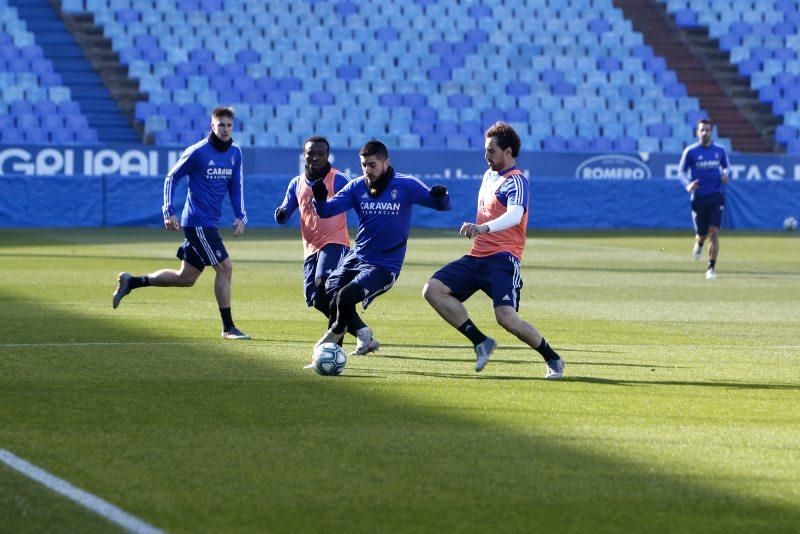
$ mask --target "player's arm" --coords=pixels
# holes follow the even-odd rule
[[[429,189],[422,181],[412,177],[409,182],[412,193],[414,203],[439,211],[447,211],[451,209],[449,193],[444,185],[435,185]]]
[[[181,228],[180,222],[175,212],[174,205],[174,186],[181,178],[189,173],[194,163],[193,151],[186,149],[179,160],[174,164],[165,177],[163,188],[163,200],[162,211],[165,229],[176,231]]]
[[[274,218],[277,223],[282,225],[288,222],[293,213],[296,211],[299,206],[296,192],[299,178],[297,177],[290,181],[283,201],[281,205],[277,207],[274,213]]]
[[[723,150],[721,159],[720,163],[721,179],[722,183],[727,184],[729,181],[729,163],[727,155],[727,152]]]
[[[337,192],[332,198],[328,199],[328,192],[327,187],[322,180],[316,180],[312,186],[313,198],[312,204],[317,214],[322,218],[328,218],[345,212],[354,207],[353,196],[351,193],[353,187],[349,184]]]
[[[689,149],[688,147],[683,151],[679,166],[679,177],[685,189],[690,193],[696,190],[699,186],[699,180],[691,180],[690,175],[690,171],[691,161],[689,155]]]
[[[244,233],[247,222],[247,217],[245,209],[244,196],[242,163],[243,159],[240,150],[238,160],[234,166],[232,177],[228,185],[230,201],[235,214],[233,237],[239,237]]]

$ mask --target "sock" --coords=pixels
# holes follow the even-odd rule
[[[560,357],[550,346],[544,338],[542,338],[542,341],[539,347],[534,349],[547,361],[558,360]]]
[[[715,269],[716,261],[717,260],[709,260],[708,264],[708,268],[711,269]]]
[[[223,324],[223,330],[226,332],[230,331],[235,326],[233,322],[232,317],[231,308],[229,307],[227,308],[219,308],[219,309]]]
[[[129,289],[133,290],[140,287],[145,287],[150,285],[149,276],[146,275],[142,276],[135,276],[130,279],[129,284]]]
[[[460,332],[470,340],[474,345],[478,345],[488,338],[476,327],[472,321],[469,319],[456,329]]]
[[[348,324],[346,331],[355,337],[357,337],[357,331],[367,326],[360,317],[357,313],[355,315]]]

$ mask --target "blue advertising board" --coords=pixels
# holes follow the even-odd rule
[[[103,146],[5,146],[0,146],[0,226],[60,226],[161,225],[162,178],[181,155],[182,150],[141,145]],[[678,179],[678,154],[619,154],[522,152],[517,162],[533,184],[529,228],[611,229],[616,228],[691,228],[688,197]],[[733,155],[731,159],[731,184],[726,188],[726,228],[780,230],[784,217],[800,217],[800,158],[775,155]],[[429,185],[440,182],[450,188],[454,210],[446,214],[417,210],[414,225],[426,227],[455,227],[465,220],[473,220],[479,181],[487,166],[480,151],[391,150],[389,155],[396,169],[419,177]],[[252,226],[275,226],[271,213],[283,198],[289,179],[302,171],[300,150],[243,148],[247,212]],[[334,165],[351,176],[361,174],[356,150],[334,152]]]

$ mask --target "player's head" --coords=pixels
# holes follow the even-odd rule
[[[711,139],[713,127],[713,124],[711,120],[707,118],[703,118],[697,121],[695,129],[696,136],[699,142],[704,145],[707,145],[711,143]]]
[[[371,140],[364,145],[359,152],[362,170],[367,178],[370,182],[380,179],[387,170],[390,164],[388,154],[388,150],[382,142],[375,140]]]
[[[491,169],[497,172],[509,168],[515,164],[515,159],[519,154],[521,143],[519,136],[511,126],[504,122],[496,122],[485,132],[485,158]]]
[[[232,137],[233,122],[235,115],[233,108],[229,106],[221,106],[213,109],[211,116],[211,128],[214,134],[222,141],[227,141]]]
[[[303,148],[303,154],[305,161],[307,167],[313,171],[317,172],[323,169],[329,161],[330,147],[328,140],[324,137],[320,136],[311,136],[304,141]]]

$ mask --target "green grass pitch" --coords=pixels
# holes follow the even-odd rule
[[[342,377],[322,377],[302,368],[324,327],[322,316],[304,305],[301,286],[301,248],[298,231],[250,230],[242,239],[225,238],[234,260],[234,319],[254,340],[247,342],[222,341],[210,271],[191,289],[138,289],[113,311],[110,299],[119,270],[140,274],[176,265],[177,235],[158,229],[0,230],[0,446],[157,527],[172,532],[796,532],[800,523],[800,235],[723,233],[717,281],[704,280],[705,264],[691,261],[691,233],[531,233],[523,262],[522,317],[537,326],[567,362],[563,381],[545,382],[542,359],[495,324],[489,299],[480,293],[466,303],[476,324],[500,343],[484,373],[474,373],[474,355],[463,337],[444,323],[420,296],[423,284],[437,268],[465,253],[469,243],[452,232],[413,231],[404,269],[395,287],[362,314],[383,344],[377,355],[350,358]],[[0,464],[0,530],[11,532],[108,532],[117,527]]]

